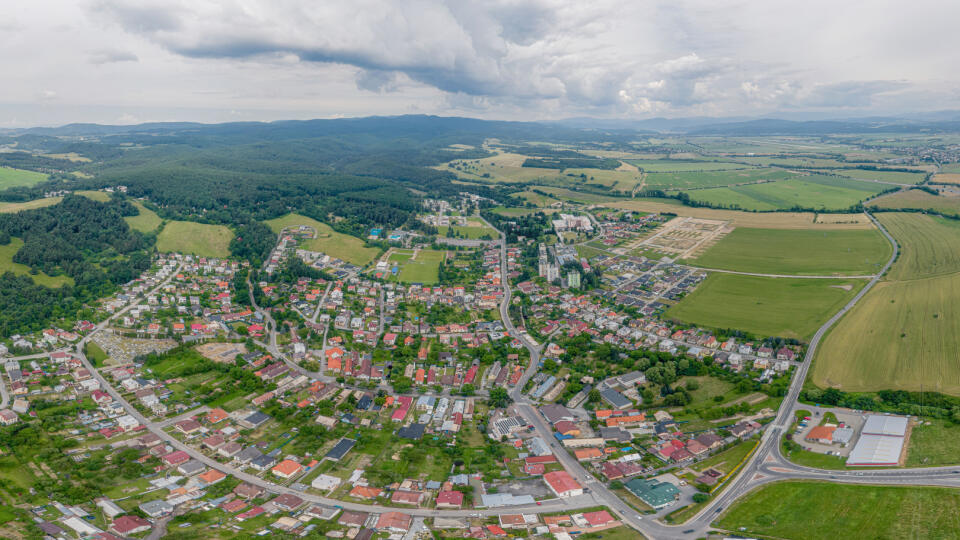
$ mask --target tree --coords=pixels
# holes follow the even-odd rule
[[[588,394],[588,402],[593,403],[599,402],[602,398],[601,394],[599,390],[593,387]]]
[[[503,408],[508,406],[512,401],[507,390],[501,387],[490,389],[489,398],[489,403],[492,408]]]
[[[695,503],[704,503],[710,500],[710,495],[705,493],[695,493],[692,498]]]

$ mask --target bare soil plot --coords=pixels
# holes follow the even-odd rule
[[[232,363],[238,355],[244,354],[248,352],[244,343],[206,343],[195,348],[203,356],[213,361],[220,363]]]

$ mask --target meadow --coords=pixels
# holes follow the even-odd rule
[[[725,187],[692,191],[688,192],[691,199],[717,205],[737,206],[745,210],[765,210],[788,209],[795,207],[838,210],[847,208],[889,187],[885,184],[880,184],[848,179],[827,177],[815,175],[781,181]]]
[[[854,274],[871,274],[877,272],[890,255],[893,249],[878,230],[817,230],[736,228],[697,258],[684,262],[708,268],[757,273],[807,275]]]
[[[62,197],[49,197],[23,202],[0,202],[0,213],[14,213],[25,210],[30,210],[55,205],[62,201]]]
[[[48,175],[43,173],[6,167],[0,167],[0,189],[6,189],[11,187],[26,186],[31,186],[44,181],[48,180]]]
[[[9,244],[0,246],[0,274],[9,271],[19,275],[27,275],[31,277],[36,284],[54,288],[60,287],[66,284],[73,285],[75,281],[67,275],[50,276],[42,272],[35,274],[30,274],[30,267],[26,265],[13,262],[13,257],[23,245],[23,239],[12,237]]]
[[[265,222],[274,232],[279,233],[283,228],[300,225],[306,225],[314,228],[317,232],[317,237],[303,242],[303,248],[312,251],[322,252],[336,258],[361,266],[365,265],[372,261],[380,251],[379,248],[365,246],[365,241],[359,238],[336,231],[326,224],[305,216],[297,214],[289,214]]]
[[[666,312],[666,317],[692,324],[720,329],[735,328],[760,336],[775,336],[800,339],[806,339],[862,287],[866,280],[836,279],[770,278],[733,274],[713,273],[691,293]]]
[[[420,283],[428,285],[438,282],[439,267],[446,255],[446,251],[424,250],[418,250],[415,256],[413,250],[397,250],[392,253],[388,260],[392,266],[396,265],[399,269],[398,273],[391,278],[406,283]]]
[[[124,218],[130,227],[141,232],[152,232],[157,230],[162,223],[162,219],[154,212],[145,206],[140,202],[132,200],[132,204],[138,209],[139,214],[135,216],[129,216]]]
[[[853,485],[815,482],[779,482],[759,488],[734,504],[714,523],[721,528],[731,531],[747,530],[738,533],[796,540],[832,540],[839,538],[899,539],[906,538],[956,538],[960,527],[957,516],[960,511],[960,491],[946,488],[924,487]]]
[[[90,190],[82,190],[80,191],[76,191],[75,194],[100,202],[106,202],[110,200],[110,193],[102,191]]]
[[[645,182],[647,189],[680,190],[725,186],[729,185],[796,178],[798,174],[788,171],[769,168],[743,168],[743,169],[723,171],[686,172],[666,173],[647,173]]]
[[[222,258],[230,255],[229,244],[233,237],[233,233],[227,227],[220,225],[211,225],[182,221],[169,221],[157,237],[157,249],[162,252],[177,252],[205,257],[213,257]]]
[[[919,214],[882,213],[876,216],[901,245],[901,254],[883,281],[877,284],[827,335],[817,353],[811,374],[812,382],[821,387],[835,387],[848,391],[873,391],[885,389],[924,390],[960,395],[960,366],[956,361],[960,351],[960,225],[945,219]]]

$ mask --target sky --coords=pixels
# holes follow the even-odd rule
[[[960,109],[960,73],[955,52],[960,48],[960,2],[917,0],[780,1],[516,0],[451,1],[437,0],[34,0],[0,3],[0,127],[85,123],[126,124],[154,121],[215,122],[409,114],[455,115],[508,120],[553,120],[575,117],[642,119],[656,117],[863,116]]]

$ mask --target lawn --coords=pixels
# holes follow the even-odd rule
[[[466,226],[454,225],[452,227],[458,238],[477,239],[484,237],[490,239],[498,238],[497,232],[481,220],[474,218],[468,218]],[[446,237],[448,229],[452,226],[438,226],[438,236],[442,237]]]
[[[919,189],[904,190],[885,195],[870,201],[869,206],[878,208],[901,209],[927,209],[951,215],[960,215],[960,196],[953,194],[946,193],[939,195],[934,195]]]
[[[31,274],[29,266],[13,262],[13,257],[23,245],[23,241],[19,238],[12,237],[9,244],[0,246],[0,273],[10,271],[19,275],[28,275],[39,285],[56,288],[68,284],[72,286],[75,281],[67,275],[50,276],[42,272],[35,274]]]
[[[887,486],[865,486],[810,482],[781,482],[762,487],[736,503],[716,522],[717,526],[730,531],[739,531],[741,526],[747,529],[739,534],[759,535],[797,540],[833,540],[837,538],[901,539],[906,538],[957,538],[960,527],[957,516],[960,511],[960,491],[946,488]]]
[[[778,169],[766,168],[742,168],[737,170],[719,171],[660,173],[647,173],[645,180],[646,186],[652,189],[675,190],[728,186],[735,184],[752,183],[763,181],[783,180],[796,178],[798,174]]]
[[[432,284],[438,281],[439,266],[445,256],[446,251],[419,250],[414,258],[412,250],[394,252],[388,260],[400,267],[395,279],[407,283],[415,283]]]
[[[914,425],[911,432],[906,467],[932,467],[960,464],[960,458],[957,454],[955,442],[960,438],[960,426],[938,419],[923,419],[923,426],[919,423]]]
[[[0,167],[0,189],[4,189],[21,186],[31,186],[44,181],[48,180],[48,175],[43,173],[6,167]]]
[[[15,213],[20,211],[36,209],[54,205],[62,201],[62,197],[48,197],[25,202],[18,203],[10,202],[0,202],[0,213]]]
[[[229,244],[234,235],[227,227],[220,225],[211,225],[181,221],[171,221],[166,224],[157,239],[157,249],[162,252],[176,252],[206,257],[214,257],[223,258],[230,255]]]
[[[139,214],[135,216],[129,216],[124,218],[130,227],[141,232],[152,232],[158,229],[163,220],[154,212],[139,202],[133,200],[132,204],[139,210]]]
[[[901,245],[901,254],[884,281],[877,284],[827,335],[817,353],[811,375],[813,382],[822,387],[830,386],[849,391],[871,391],[887,389],[921,390],[960,394],[960,335],[956,324],[960,319],[960,226],[948,220],[919,214],[883,213],[879,218]]]
[[[889,243],[878,230],[804,230],[737,228],[696,259],[688,262],[703,267],[757,273],[816,275],[845,274],[849,275],[872,274],[877,272],[890,256],[892,249]]]
[[[714,468],[726,474],[729,473],[743,461],[754,447],[757,445],[756,441],[743,441],[730,448],[727,449],[691,466],[695,470],[701,472],[709,468]]]
[[[804,208],[843,210],[889,187],[888,185],[850,179],[820,176],[808,176],[789,180],[689,191],[691,199],[718,205],[737,206],[746,210],[764,210]]]
[[[692,401],[685,407],[689,409],[697,409],[703,407],[713,407],[736,397],[737,393],[733,391],[735,385],[721,379],[709,376],[688,376],[681,379],[677,382],[675,386],[686,386],[693,381],[698,388],[689,391]],[[724,401],[717,403],[714,399],[715,395],[724,397]]]
[[[665,313],[668,317],[684,322],[720,329],[738,329],[760,336],[775,336],[800,339],[806,339],[834,313],[840,309],[864,284],[864,280],[831,279],[772,278],[713,273],[699,287]]]
[[[350,263],[362,266],[372,261],[380,252],[379,248],[365,246],[365,241],[356,237],[335,231],[327,224],[302,215],[294,214],[289,214],[265,222],[273,231],[278,233],[285,227],[304,225],[312,227],[317,231],[317,237],[304,241],[303,248],[312,251],[322,252],[333,257],[341,259]]]

